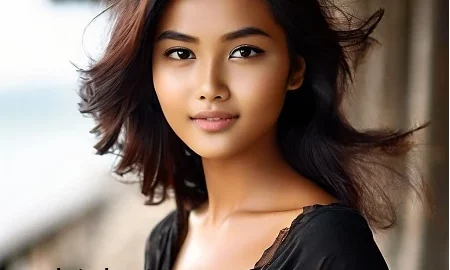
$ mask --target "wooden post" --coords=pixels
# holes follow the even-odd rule
[[[446,0],[433,0],[433,15],[432,62],[431,73],[432,82],[431,115],[432,121],[430,139],[431,139],[430,180],[435,194],[436,212],[434,216],[428,219],[425,225],[423,253],[423,261],[421,269],[450,269],[450,73],[449,69],[450,61],[450,1]]]

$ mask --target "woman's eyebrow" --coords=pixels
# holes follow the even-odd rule
[[[221,38],[221,42],[225,42],[245,37],[257,35],[269,37],[270,39],[270,35],[258,28],[254,27],[246,27],[241,29],[231,32],[224,34]],[[185,42],[194,43],[199,44],[199,37],[192,36],[179,32],[173,30],[169,30],[161,33],[156,40],[156,43],[166,39],[175,40]]]
[[[228,33],[224,34],[221,39],[223,42],[245,37],[250,36],[258,35],[265,36],[270,38],[270,35],[258,28],[254,27],[247,27]]]

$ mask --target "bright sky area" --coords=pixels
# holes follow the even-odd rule
[[[101,11],[100,7],[93,4],[83,3],[71,4],[67,3],[55,4],[48,0],[4,1],[0,10],[0,168],[0,260],[10,252],[22,246],[27,241],[34,239],[78,212],[105,196],[103,189],[107,188],[111,180],[107,178],[111,158],[93,155],[95,138],[88,132],[93,126],[92,120],[80,116],[77,106],[78,98],[76,93],[78,82],[77,74],[70,61],[83,65],[87,63],[87,58],[82,45],[82,35],[84,29],[93,17]],[[101,50],[101,41],[105,35],[103,31],[104,21],[100,19],[87,30],[83,47],[92,55]]]

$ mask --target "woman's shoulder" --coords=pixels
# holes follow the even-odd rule
[[[289,231],[290,238],[285,240],[291,240],[296,243],[320,248],[325,252],[341,252],[358,247],[367,246],[371,247],[376,246],[371,229],[367,221],[361,213],[356,209],[351,208],[343,204],[337,203],[326,205],[315,205],[305,207],[303,212],[293,223]]]
[[[145,269],[169,269],[171,261],[170,260],[172,257],[173,247],[176,240],[177,234],[176,222],[177,214],[176,210],[171,210],[163,219],[158,222],[150,232],[147,238],[145,246]]]
[[[303,212],[293,223],[287,236],[277,252],[278,254],[272,264],[284,264],[288,262],[292,265],[292,269],[357,269],[384,270],[388,268],[382,255],[376,244],[371,230],[365,218],[361,215],[359,211],[338,203],[334,203],[329,205],[316,205],[305,207]]]
[[[373,241],[373,236],[372,231],[367,221],[361,213],[356,209],[351,208],[343,204],[338,203],[334,203],[329,205],[316,205],[305,207],[303,212],[298,221],[293,227],[293,235],[296,231],[299,237],[315,236],[310,238],[311,241],[319,241],[323,238],[325,238],[329,244],[335,244],[341,247],[351,239],[369,240]],[[339,240],[347,240],[341,243]]]
[[[176,210],[172,210],[161,220],[154,226],[149,235],[147,241],[154,241],[166,234],[170,232],[174,229],[175,229],[176,223],[176,216],[177,212]]]
[[[295,227],[302,227],[302,230],[323,230],[330,231],[330,229],[335,230],[340,226],[352,226],[363,228],[365,232],[369,231],[371,232],[368,222],[360,212],[359,210],[350,207],[342,203],[333,203],[326,205],[322,205],[318,204],[304,207],[303,212],[294,223]],[[340,229],[339,232],[343,232]]]

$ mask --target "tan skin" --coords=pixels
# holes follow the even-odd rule
[[[209,201],[190,213],[187,237],[177,258],[173,270],[229,269],[252,269],[262,254],[274,241],[281,229],[289,227],[292,221],[301,213],[304,206],[316,204],[329,204],[337,200],[293,170],[283,158],[276,142],[276,123],[287,91],[294,91],[301,86],[306,66],[302,57],[298,57],[299,68],[289,75],[289,60],[286,39],[283,29],[277,25],[264,1],[257,0],[174,0],[166,8],[158,26],[157,36],[166,31],[175,31],[195,38],[179,40],[166,38],[156,41],[153,53],[153,78],[157,95],[167,121],[178,136],[194,151],[202,157]],[[240,115],[231,127],[223,131],[209,132],[200,129],[192,123],[191,117],[197,112],[219,110]],[[248,27],[258,28],[266,34],[254,33],[229,39],[223,37],[227,34]]]

